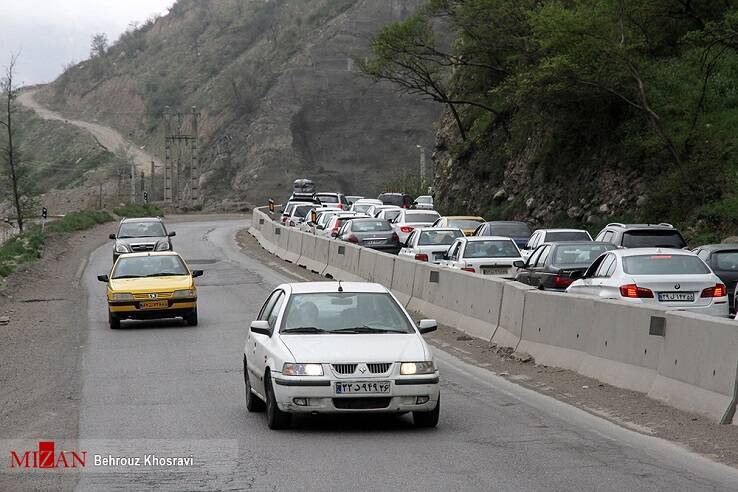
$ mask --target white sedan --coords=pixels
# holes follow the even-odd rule
[[[582,278],[575,281],[567,288],[567,292],[594,296],[609,299],[613,299],[667,309],[682,310],[724,317],[728,317],[729,311],[727,288],[703,261],[695,254],[684,250],[663,248],[635,248],[613,250],[603,254],[594,261]]]
[[[512,238],[497,236],[471,236],[457,238],[449,249],[446,258],[440,262],[441,266],[487,275],[512,276],[514,269],[514,262],[522,260],[521,252]]]
[[[456,239],[465,235],[460,228],[437,228],[429,227],[415,229],[410,235],[398,254],[399,256],[408,257],[413,259],[437,264],[444,259],[449,248]]]
[[[360,199],[353,203],[349,210],[353,212],[360,213],[366,213],[369,208],[373,206],[381,206],[383,205],[381,201],[376,199],[369,199],[363,198],[365,199]]]
[[[420,335],[438,329],[435,320],[422,320],[416,325],[407,312],[385,287],[374,283],[307,282],[280,285],[268,297],[247,335],[244,351],[244,372],[246,407],[250,412],[266,410],[269,428],[276,429],[289,427],[292,413],[348,413],[371,412],[400,413],[411,412],[416,427],[435,427],[439,421],[440,407],[439,375],[430,348]]]
[[[401,243],[406,242],[409,235],[415,228],[424,227],[430,227],[440,216],[437,211],[429,210],[424,210],[402,209],[398,215],[391,222],[393,228],[397,234]]]

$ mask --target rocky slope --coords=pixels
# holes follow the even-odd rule
[[[433,145],[433,123],[440,109],[416,98],[400,97],[392,87],[374,83],[359,74],[352,57],[365,51],[374,32],[385,24],[405,18],[418,3],[410,0],[307,0],[299,2],[254,0],[180,0],[166,16],[129,31],[103,55],[71,67],[38,97],[45,104],[72,117],[103,121],[128,135],[139,144],[163,158],[163,113],[166,105],[174,112],[187,112],[195,105],[202,114],[200,129],[203,170],[201,185],[208,197],[207,205],[216,205],[225,197],[261,204],[267,197],[282,198],[289,193],[292,179],[305,176],[315,179],[321,189],[337,189],[349,193],[377,193],[397,170],[413,167],[418,163],[416,144]]]

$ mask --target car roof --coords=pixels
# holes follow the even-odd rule
[[[341,195],[341,193],[335,192],[319,192],[314,194],[317,196],[322,196],[337,195],[335,196]]]
[[[290,291],[294,294],[301,293],[338,293],[339,282],[333,280],[332,282],[324,281],[320,282],[306,282],[283,284],[278,287]],[[340,282],[340,285],[344,292],[348,292],[355,293],[359,292],[372,293],[388,293],[387,288],[382,285],[377,283],[361,282]]]
[[[534,232],[583,232],[587,232],[587,231],[583,229],[555,228],[552,228],[548,229],[538,229]]]
[[[426,209],[401,209],[404,210],[406,215],[411,214],[423,214],[434,213],[440,215],[436,210]]]
[[[488,221],[484,223],[487,224],[492,225],[513,224],[520,224],[528,226],[529,225],[525,222],[521,221]]]
[[[381,200],[368,198],[361,198],[354,202],[354,204],[361,203],[366,203],[378,205],[382,205],[382,204]]]
[[[128,222],[162,222],[162,219],[159,217],[141,217],[137,218],[124,218],[120,221],[121,223]]]
[[[462,233],[463,235],[463,231],[459,228],[455,227],[419,227],[421,228],[416,228],[412,231],[418,231],[422,232],[431,231],[457,231]]]
[[[615,249],[608,252],[608,253],[612,253],[620,257],[638,256],[647,255],[659,255],[661,254],[674,255],[697,256],[690,251],[672,248],[660,248],[650,247],[648,248],[639,248]]]
[[[700,246],[694,249],[702,249],[714,251],[738,250],[738,244],[732,243],[722,243],[720,244],[712,244]]]
[[[124,257],[128,258],[133,257],[160,256],[181,256],[177,253],[172,251],[159,252],[152,251],[148,252],[126,253],[120,255],[120,257]]]
[[[609,242],[595,241],[552,241],[543,243],[538,246],[545,245],[550,245],[555,247],[562,246],[589,246],[593,245],[600,246],[607,246],[612,248],[610,249],[614,249],[617,247],[615,245]]]
[[[635,229],[655,229],[674,230],[674,227],[670,224],[666,223],[650,224],[639,224],[635,223],[633,224],[615,223],[609,223],[605,228]]]
[[[455,216],[448,216],[440,217],[449,220],[477,220],[481,222],[484,222],[484,218],[483,218],[479,216],[468,216],[459,215]]]
[[[514,242],[512,238],[505,236],[467,236],[457,239],[465,239],[472,242],[486,240],[502,240]]]

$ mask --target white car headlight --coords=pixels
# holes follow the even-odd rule
[[[164,241],[157,244],[155,250],[158,251],[166,251],[170,250],[170,245],[168,241]]]
[[[400,374],[403,375],[428,374],[431,374],[435,372],[435,364],[431,361],[424,361],[420,362],[402,362],[400,369]]]
[[[306,364],[300,363],[284,363],[282,371],[282,375],[295,376],[323,376],[323,369],[321,364],[310,363]]]
[[[183,290],[178,290],[173,292],[172,297],[178,298],[187,297],[192,297],[195,295],[193,290],[191,289],[187,289]]]
[[[112,296],[112,300],[120,301],[123,300],[130,300],[134,299],[134,296],[130,293],[113,293]]]
[[[118,253],[126,253],[130,252],[130,250],[128,246],[124,243],[117,243],[115,247],[115,252]]]

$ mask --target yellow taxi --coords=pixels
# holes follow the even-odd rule
[[[121,320],[128,319],[159,319],[181,317],[191,326],[198,325],[197,302],[197,290],[193,279],[202,275],[203,270],[191,270],[180,256],[174,252],[125,253],[117,259],[109,275],[101,275],[97,277],[99,281],[107,283],[107,299],[110,329],[120,328]]]
[[[456,228],[460,229],[464,232],[465,236],[472,236],[477,227],[481,224],[485,222],[485,219],[479,216],[446,216],[438,218],[432,227]]]

